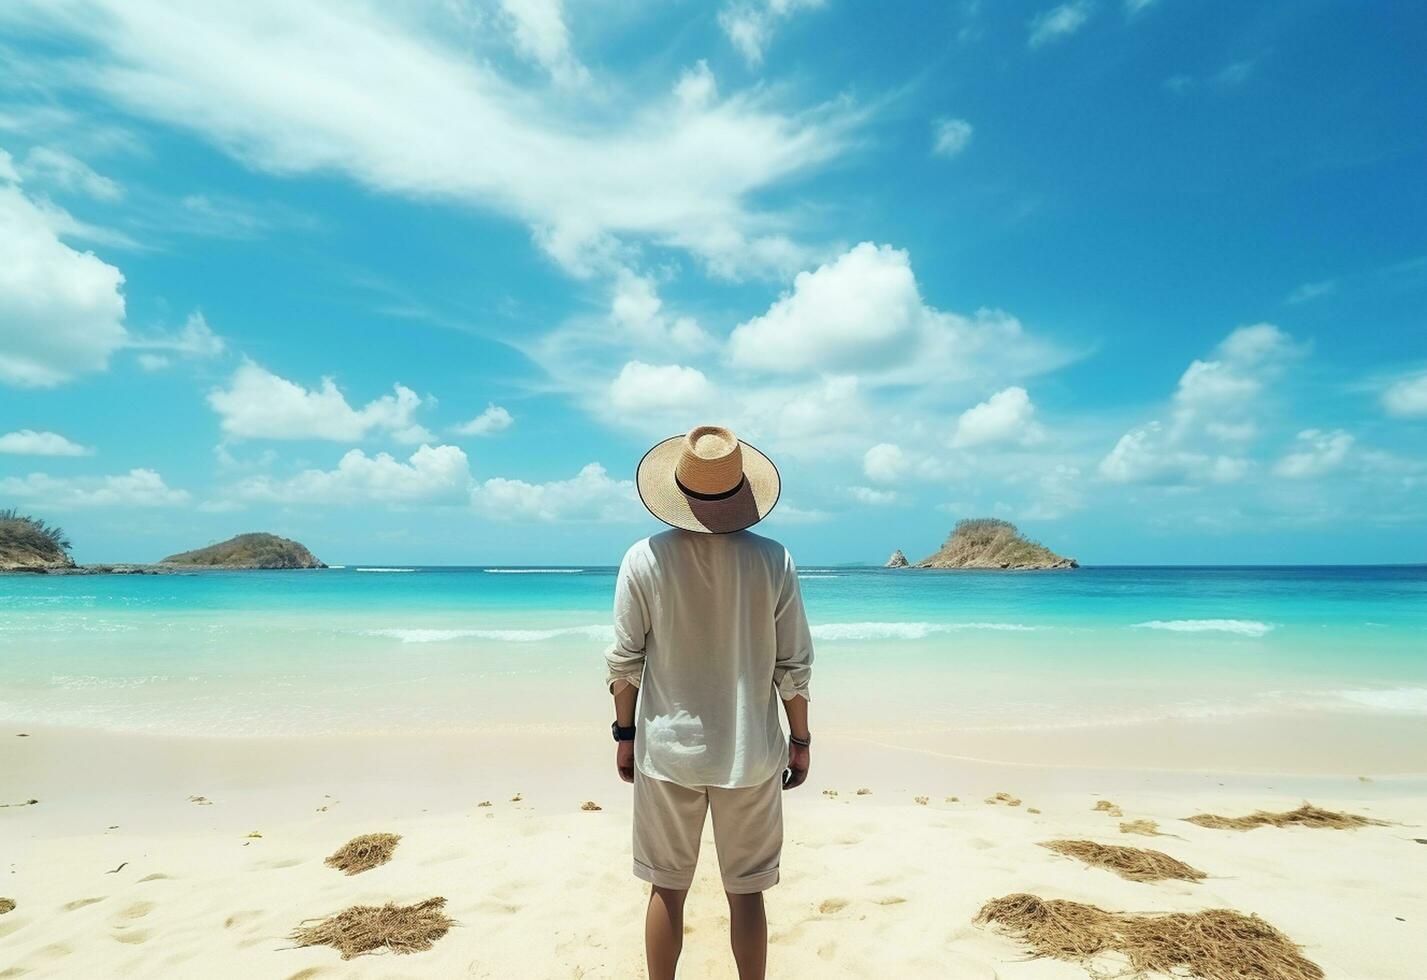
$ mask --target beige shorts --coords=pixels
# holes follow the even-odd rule
[[[715,844],[725,891],[736,894],[760,892],[778,882],[783,833],[781,798],[781,770],[764,784],[742,788],[688,787],[646,776],[636,768],[633,797],[633,871],[637,877],[663,888],[688,889],[694,876],[706,812],[712,811]]]

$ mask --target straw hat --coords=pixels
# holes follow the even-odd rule
[[[728,429],[715,426],[697,426],[685,434],[671,437],[650,448],[639,464],[636,481],[642,501],[653,515],[676,528],[705,533],[726,533],[744,529],[760,521],[773,509],[780,495],[780,479],[776,467],[761,451],[741,441]]]

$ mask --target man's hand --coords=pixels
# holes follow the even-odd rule
[[[620,778],[627,783],[632,783],[634,779],[634,741],[621,741],[616,744],[616,765]]]
[[[783,786],[785,790],[793,789],[803,784],[807,779],[810,766],[810,748],[793,744],[790,744],[788,766],[791,774]]]

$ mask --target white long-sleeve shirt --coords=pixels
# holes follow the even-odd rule
[[[635,543],[626,554],[619,569],[614,602],[615,640],[606,653],[609,687],[624,681],[639,686],[634,750],[636,766],[647,776],[687,786],[743,787],[763,783],[787,764],[787,746],[779,719],[779,698],[808,697],[813,649],[793,559],[780,543],[753,533],[705,534],[671,529]]]

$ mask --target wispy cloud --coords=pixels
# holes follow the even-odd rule
[[[1335,280],[1330,279],[1303,283],[1290,292],[1285,298],[1285,302],[1292,305],[1302,304],[1335,293],[1337,289],[1337,284]]]
[[[1032,20],[1029,27],[1028,44],[1031,48],[1038,48],[1050,43],[1064,39],[1079,31],[1086,23],[1094,11],[1094,3],[1089,0],[1071,0],[1037,14]]]
[[[825,0],[734,0],[720,11],[718,19],[722,29],[751,68],[761,64],[767,47],[778,25],[800,11],[821,7]]]
[[[932,126],[933,144],[933,152],[939,156],[950,158],[958,156],[970,145],[974,132],[972,124],[964,119],[943,117],[934,121]]]

